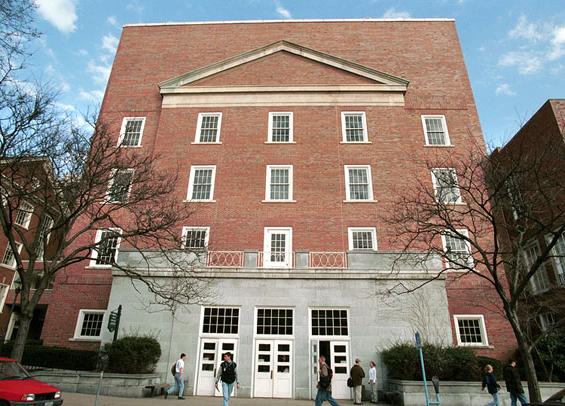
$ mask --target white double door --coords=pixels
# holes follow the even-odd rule
[[[289,340],[255,340],[255,347],[254,393],[254,397],[271,398],[292,398],[293,357],[293,342]]]
[[[349,376],[350,363],[349,346],[349,341],[343,341],[333,340],[329,341],[319,340],[312,340],[311,351],[312,349],[312,361],[314,364],[312,379],[312,395],[314,399],[317,391],[316,386],[319,379],[319,368],[318,359],[320,355],[324,355],[327,363],[333,372],[332,383],[332,396],[336,399],[351,399],[351,390],[347,386],[347,380]]]
[[[222,396],[221,387],[219,385],[219,391],[215,389],[214,380],[219,367],[222,361],[222,354],[230,351],[233,355],[233,360],[237,362],[237,339],[216,339],[202,338],[201,340],[196,394],[200,396]],[[235,392],[235,384],[234,389]]]

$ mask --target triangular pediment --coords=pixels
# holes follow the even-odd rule
[[[205,87],[210,88],[236,86],[242,87],[247,89],[251,86],[261,87],[266,86],[270,88],[278,86],[303,86],[307,85],[324,86],[382,87],[383,90],[405,92],[408,84],[406,80],[329,54],[307,48],[285,41],[280,41],[189,72],[160,83],[161,93],[178,93],[193,87]]]

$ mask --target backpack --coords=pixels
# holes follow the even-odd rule
[[[226,362],[222,362],[220,366],[222,369],[221,379],[223,383],[229,384],[233,383],[236,379],[236,375],[235,370],[237,366],[235,362],[228,363]]]
[[[174,377],[176,374],[176,362],[172,365],[171,370],[171,372]]]
[[[319,385],[322,389],[326,389],[330,387],[332,378],[333,376],[333,372],[331,368],[327,367],[328,373],[328,374],[329,375],[325,376],[320,375],[320,378]]]

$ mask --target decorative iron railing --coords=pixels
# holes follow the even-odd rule
[[[347,269],[347,254],[344,252],[309,252],[308,263],[308,268],[318,269],[321,268],[327,269],[328,268],[343,269]]]
[[[242,268],[244,264],[244,251],[209,251],[207,257],[207,261],[206,263],[207,267],[216,268]]]

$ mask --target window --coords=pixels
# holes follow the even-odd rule
[[[348,336],[348,311],[344,309],[311,309],[311,336]]]
[[[114,169],[112,172],[112,178],[110,179],[107,194],[107,201],[115,203],[126,203],[128,200],[132,185],[133,181],[134,169]]]
[[[530,288],[533,294],[539,293],[548,290],[550,286],[546,268],[544,264],[541,264],[530,280]],[[524,255],[525,267],[524,272],[528,273],[531,268],[534,264],[537,259],[540,255],[540,248],[538,243],[539,242],[535,241],[530,244],[524,249]]]
[[[445,231],[442,237],[444,251],[446,252],[447,263],[446,265],[451,269],[464,269],[467,267],[473,267],[473,258],[470,252],[470,245],[468,241],[449,231]],[[456,231],[461,235],[468,238],[468,231],[463,229]]]
[[[278,267],[287,268],[292,266],[292,228],[265,228],[263,261],[263,267],[274,268]]]
[[[266,184],[266,192],[265,201],[292,201],[293,197],[293,167],[285,165],[267,165]]]
[[[32,205],[24,201],[22,201],[16,212],[16,214],[14,223],[27,229],[29,226],[34,209]]]
[[[349,227],[348,230],[349,250],[360,251],[372,251],[377,250],[376,233],[376,228],[359,228]]]
[[[432,181],[436,198],[440,203],[461,203],[462,201],[456,175],[455,169],[447,168],[437,168],[432,170]]]
[[[260,308],[257,311],[256,334],[275,335],[293,335],[293,309],[282,309]]]
[[[194,201],[213,201],[215,175],[216,167],[214,166],[192,166],[190,171],[189,190],[187,199]]]
[[[363,166],[345,166],[346,199],[346,201],[369,201],[373,200],[373,195],[371,175],[371,170],[370,166],[367,165]]]
[[[433,146],[450,146],[450,141],[446,123],[445,116],[441,115],[427,115],[422,117],[422,121],[425,137],[426,145]]]
[[[202,333],[215,334],[238,334],[239,314],[239,308],[229,308],[205,307],[204,311],[202,327]]]
[[[183,227],[183,237],[182,241],[183,243],[182,247],[186,249],[197,250],[206,250],[208,246],[209,227]]]
[[[10,287],[11,286],[3,283],[0,283],[0,312],[1,314],[4,307],[4,306]]]
[[[141,142],[142,138],[145,121],[145,117],[127,117],[123,119],[118,145],[125,147],[137,147],[141,146]]]
[[[220,136],[222,113],[199,113],[197,127],[195,137],[195,143],[220,143]]]
[[[269,112],[268,138],[268,142],[277,143],[293,143],[293,112]]]
[[[81,309],[79,312],[74,338],[77,339],[100,339],[104,323],[105,310],[87,310]]]
[[[95,241],[96,246],[92,252],[91,266],[111,266],[116,260],[121,239],[120,236],[122,230],[113,228],[115,229],[107,229],[97,230]]]
[[[565,232],[559,238],[556,244],[552,249],[550,254],[553,258],[554,267],[557,274],[557,280],[560,285],[565,285]],[[548,236],[548,240],[552,239]]]
[[[510,174],[506,180],[505,183],[507,194],[511,207],[513,216],[516,221],[519,217],[524,214],[525,210],[525,206],[524,202],[516,174]]]
[[[44,249],[47,245],[49,241],[50,237],[50,231],[53,226],[53,219],[48,215],[44,214],[41,219],[40,225],[38,229],[37,245],[35,251],[38,260],[41,261],[43,260]]]
[[[456,333],[458,345],[463,346],[488,346],[488,342],[485,324],[483,315],[454,315],[454,319],[456,327]]]
[[[539,315],[539,324],[542,331],[546,331],[554,327],[557,321],[557,318],[554,312],[545,312],[540,314]]]
[[[10,246],[9,243],[5,251],[2,262],[4,264],[11,268],[15,268],[16,266],[16,258],[13,251]],[[16,242],[18,253],[22,253],[21,252],[23,245],[23,244]]]
[[[367,143],[368,141],[367,129],[365,113],[363,112],[341,112],[342,126],[342,143]]]

